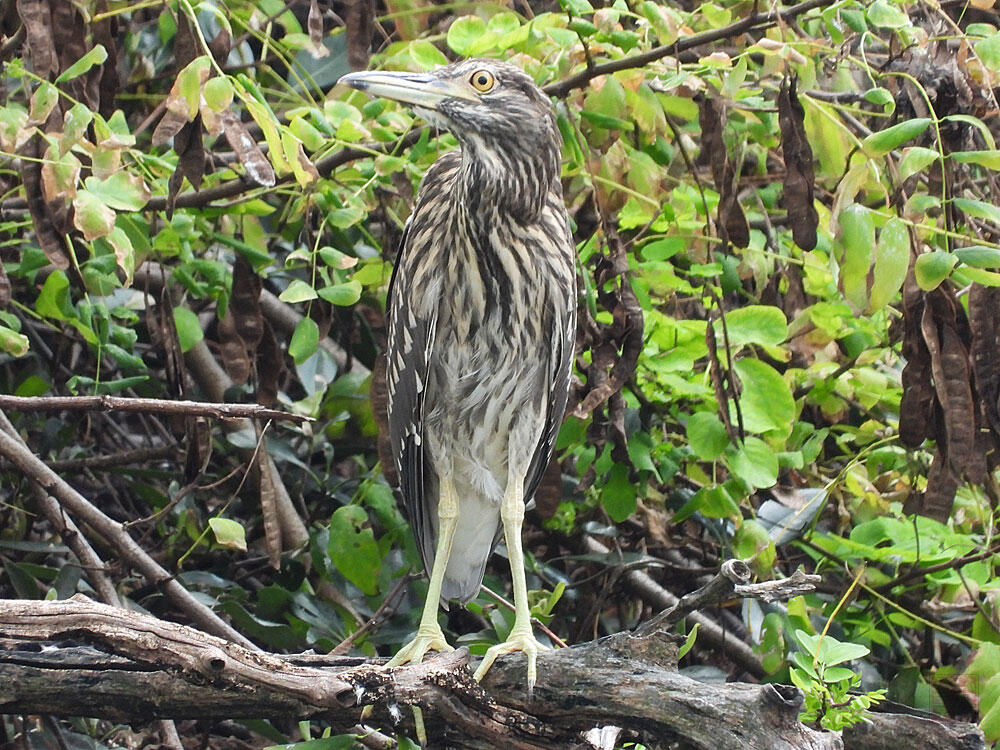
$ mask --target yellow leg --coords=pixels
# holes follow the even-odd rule
[[[420,662],[429,649],[440,652],[454,650],[446,641],[437,619],[442,583],[447,566],[458,520],[458,502],[450,478],[442,477],[440,483],[440,494],[438,506],[438,537],[428,590],[421,618],[415,638],[406,645],[388,662],[387,666],[398,666],[402,664]]]
[[[477,680],[481,681],[498,656],[520,651],[527,655],[527,686],[530,695],[536,681],[536,658],[539,650],[546,648],[543,644],[539,643],[532,633],[527,593],[521,535],[524,516],[523,477],[511,474],[508,478],[508,484],[501,507],[501,516],[512,576],[515,610],[514,625],[506,641],[489,648],[474,675]]]

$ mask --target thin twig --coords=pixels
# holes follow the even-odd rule
[[[294,422],[299,423],[313,421],[311,417],[268,408],[257,404],[218,403],[144,398],[130,398],[108,395],[59,397],[22,397],[0,394],[0,409],[28,412],[75,411],[124,412],[153,413],[173,415],[213,417],[219,419],[268,419]]]

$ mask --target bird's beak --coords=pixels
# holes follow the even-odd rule
[[[404,72],[371,71],[352,73],[342,76],[338,81],[371,95],[391,99],[413,106],[435,111],[444,100],[456,98],[476,101],[475,95],[453,82],[443,80],[431,74],[423,74]]]

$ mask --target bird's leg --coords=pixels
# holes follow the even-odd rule
[[[517,476],[511,473],[501,506],[501,516],[512,576],[515,610],[514,625],[506,641],[489,648],[474,675],[478,681],[483,678],[498,656],[519,651],[527,655],[527,686],[530,695],[536,681],[536,659],[538,651],[546,647],[535,639],[531,628],[522,545],[521,533],[525,510],[523,496],[523,475]]]
[[[405,663],[416,663],[422,660],[427,651],[432,650],[440,652],[454,650],[446,641],[437,619],[441,589],[450,554],[458,519],[459,508],[457,499],[450,477],[442,476],[439,483],[440,490],[438,506],[438,536],[426,600],[416,636],[388,662],[386,666],[398,666]]]

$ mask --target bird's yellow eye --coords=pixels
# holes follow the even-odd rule
[[[496,83],[495,76],[487,70],[483,69],[473,73],[469,80],[473,88],[482,93],[486,93],[493,89]]]

